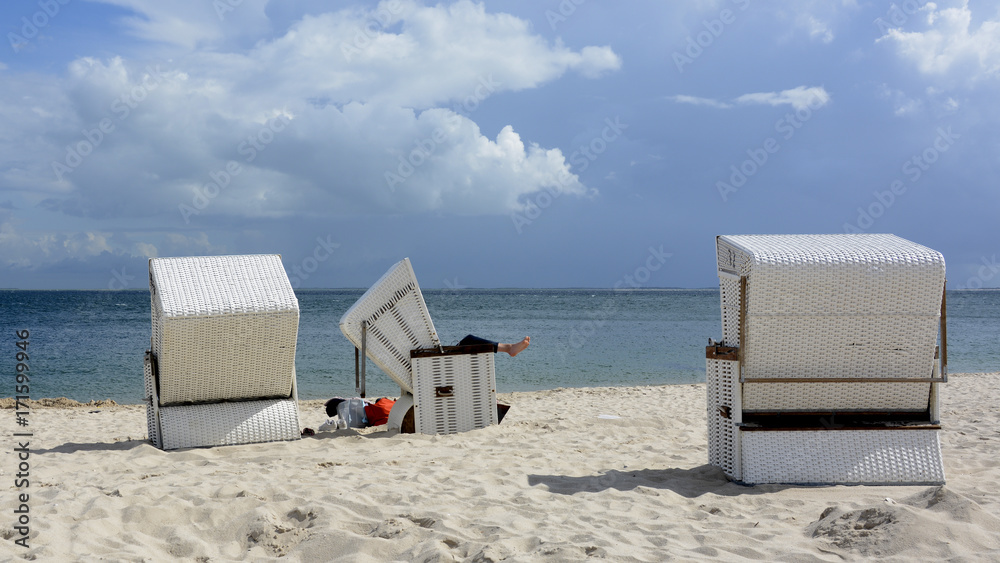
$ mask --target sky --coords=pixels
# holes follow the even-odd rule
[[[1000,286],[1000,4],[994,1],[734,0],[651,1],[545,0],[326,2],[315,0],[35,0],[0,4],[5,45],[0,45],[0,287],[31,289],[145,289],[149,257],[279,253],[296,288],[369,287],[392,263],[409,256],[423,288],[520,287],[717,287],[714,237],[725,234],[893,233],[943,253],[951,289]]]

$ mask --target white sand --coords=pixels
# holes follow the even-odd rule
[[[720,470],[707,465],[704,385],[627,388],[573,389],[503,395],[513,407],[503,425],[453,436],[398,435],[377,429],[328,433],[293,442],[162,452],[145,442],[145,414],[140,406],[40,408],[31,411],[30,488],[30,550],[14,544],[15,474],[14,412],[2,409],[4,440],[0,559],[152,561],[190,560],[387,561],[576,561],[598,557],[619,561],[698,560],[834,561],[876,559],[895,561],[1000,561],[1000,385],[1000,374],[953,376],[943,391],[943,448],[948,485],[941,487],[745,487],[727,482]],[[302,424],[315,428],[326,419],[319,402],[303,402]],[[599,414],[618,415],[620,419],[597,418]]]

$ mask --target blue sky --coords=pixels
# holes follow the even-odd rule
[[[367,287],[396,260],[410,256],[423,287],[714,287],[714,237],[719,234],[890,232],[943,252],[951,288],[1000,287],[1000,104],[1000,9],[995,2],[950,0],[940,2],[701,0],[687,2],[568,0],[330,2],[245,0],[42,0],[2,3],[0,20],[6,41],[0,50],[0,288],[144,288],[148,257],[279,252],[296,287]]]

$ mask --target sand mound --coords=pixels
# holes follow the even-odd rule
[[[897,554],[909,547],[914,539],[914,533],[919,531],[915,525],[916,517],[901,506],[887,503],[883,506],[875,506],[866,508],[849,510],[838,507],[827,508],[820,516],[819,520],[808,528],[808,536],[826,540],[833,546],[847,550],[852,550],[866,557],[884,557]]]
[[[826,541],[829,545],[868,558],[884,558],[915,551],[926,554],[928,558],[948,559],[955,556],[957,547],[967,556],[976,553],[998,552],[1000,548],[1000,518],[986,512],[977,503],[944,487],[931,487],[897,502],[888,496],[880,504],[857,508],[830,507],[823,511],[818,520],[807,528],[807,536]]]

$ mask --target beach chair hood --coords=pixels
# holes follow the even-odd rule
[[[339,325],[346,338],[357,348],[362,348],[362,332],[364,332],[366,356],[395,381],[403,390],[413,393],[413,386],[410,353],[412,349],[439,347],[440,342],[422,295],[409,259],[405,258],[389,269],[340,319]]]

